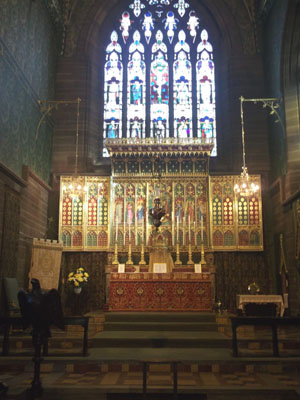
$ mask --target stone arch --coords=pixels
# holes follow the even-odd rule
[[[102,118],[103,101],[102,97],[103,73],[102,60],[104,52],[105,39],[110,31],[114,28],[118,29],[117,24],[111,24],[114,17],[116,22],[126,6],[122,3],[116,0],[107,1],[91,0],[88,5],[85,1],[75,1],[66,35],[65,55],[59,59],[57,81],[60,98],[69,97],[72,92],[81,98],[79,136],[78,172],[93,171],[97,168],[99,164],[109,166],[109,160],[99,159],[102,140],[103,123]],[[214,48],[216,67],[217,96],[217,131],[221,131],[218,127],[222,124],[222,135],[231,135],[231,122],[226,116],[230,113],[228,97],[230,91],[228,87],[229,81],[228,63],[231,56],[243,53],[243,44],[241,30],[237,23],[238,18],[234,14],[238,10],[232,10],[225,0],[216,6],[210,0],[206,0],[198,4],[191,1],[192,7],[201,15],[202,27],[209,30],[210,39],[214,44]],[[75,161],[75,139],[70,146],[61,146],[61,143],[70,144],[70,130],[76,132],[76,118],[71,116],[72,106],[57,112],[54,140],[53,168],[54,172],[74,173]],[[221,136],[218,141],[220,159],[228,156],[228,151],[235,152],[231,145],[227,150],[228,140],[224,141]],[[64,120],[70,121],[66,130]],[[65,82],[66,73],[69,77],[68,82]]]

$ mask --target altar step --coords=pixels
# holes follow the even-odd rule
[[[153,348],[162,347],[170,347],[189,348],[200,347],[229,348],[231,345],[231,341],[225,338],[218,332],[209,332],[209,335],[202,332],[197,332],[161,331],[156,331],[152,330],[151,332],[139,331],[121,331],[117,332],[111,331],[105,331],[97,335],[91,341],[92,346],[99,347],[124,347],[128,348],[149,347]]]
[[[180,322],[135,322],[131,323],[123,322],[104,322],[104,330],[107,331],[169,331],[182,331],[187,332],[194,331],[198,331],[202,332],[207,331],[211,332],[213,331],[217,331],[218,329],[217,325],[212,323],[194,322],[196,323]]]
[[[214,313],[196,312],[175,312],[169,311],[171,312],[105,312],[105,323],[112,322],[124,322],[128,323],[139,322],[186,322],[190,323],[193,322],[197,322],[216,323],[216,316]]]
[[[215,314],[211,313],[189,313],[161,312],[151,313],[124,312],[120,313],[114,312],[109,312],[105,314],[105,321],[103,325],[103,332],[96,335],[91,339],[91,345],[97,347],[154,348],[204,348],[208,347],[219,348],[229,348],[231,345],[231,341],[219,332]]]

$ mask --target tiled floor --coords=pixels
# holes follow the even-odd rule
[[[270,331],[261,329],[257,331],[244,329],[240,333],[242,340],[240,347],[242,357],[233,358],[230,345],[226,348],[107,348],[90,347],[88,357],[75,356],[70,353],[80,352],[80,348],[74,349],[73,345],[81,346],[81,332],[58,333],[53,336],[64,344],[62,349],[50,347],[49,354],[61,353],[59,357],[46,357],[41,366],[42,373],[41,378],[45,393],[42,399],[66,400],[81,399],[85,400],[96,399],[119,400],[113,397],[104,397],[105,393],[115,391],[122,393],[141,393],[143,386],[142,361],[164,360],[164,363],[153,362],[149,364],[147,375],[147,386],[150,393],[172,392],[173,383],[172,362],[178,361],[178,393],[199,393],[198,399],[217,400],[285,400],[300,398],[300,350],[295,344],[299,339],[299,329],[291,329],[280,332],[279,337],[288,340],[291,345],[289,349],[281,347],[282,357],[278,358],[272,357],[271,346],[264,348],[263,339],[270,339]],[[14,356],[0,357],[0,380],[9,385],[8,399],[22,400],[24,391],[30,387],[33,376],[33,365],[30,354],[31,350],[27,348],[27,357]],[[12,351],[25,352],[20,338],[19,343]],[[242,339],[251,339],[248,345]],[[206,393],[208,397],[201,397],[201,393]],[[134,396],[125,399],[135,400]],[[96,335],[90,335],[91,340]],[[161,400],[158,396],[155,400]],[[223,337],[229,339],[228,335]]]

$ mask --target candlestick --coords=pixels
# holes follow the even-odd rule
[[[171,216],[171,222],[172,238],[172,244],[174,247],[175,243],[174,230],[174,211],[172,211]]]
[[[131,239],[130,226],[130,220],[128,217],[128,227],[129,233],[128,231],[129,244]]]
[[[190,218],[190,214],[188,217],[188,230],[189,240],[189,244],[191,241],[191,230],[190,221],[191,223]]]
[[[187,264],[189,265],[193,265],[194,263],[192,259],[192,249],[191,242],[189,242],[188,249],[188,260]]]
[[[180,251],[179,246],[179,242],[177,239],[176,248],[176,258],[175,265],[180,265],[183,263],[180,260]]]
[[[115,242],[115,246],[114,255],[114,259],[112,263],[113,265],[117,265],[119,264],[118,257],[118,244],[116,240]]]
[[[202,240],[201,247],[201,258],[200,262],[201,266],[202,264],[206,264],[205,255],[204,247],[204,243]]]
[[[129,240],[128,253],[128,259],[126,263],[128,265],[133,265],[132,256],[131,243]]]
[[[118,217],[116,220],[116,227],[115,238],[116,243],[118,239]]]
[[[124,224],[123,229],[123,244],[125,247],[126,243],[126,230],[125,215],[124,217],[124,222],[123,226]]]
[[[144,258],[144,239],[142,239],[141,250],[141,259],[139,263],[139,265],[146,265],[146,262]]]

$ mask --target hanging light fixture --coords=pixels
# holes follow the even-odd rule
[[[239,181],[234,187],[235,192],[239,194],[244,196],[248,196],[253,194],[257,192],[259,190],[259,186],[253,181],[251,179],[248,173],[248,170],[246,164],[245,157],[246,159],[245,150],[245,133],[244,126],[243,107],[243,103],[244,99],[241,95],[240,100],[241,122],[241,127],[242,127],[241,131],[242,135],[242,152],[243,162],[241,175],[239,179]]]
[[[245,196],[248,196],[255,193],[259,190],[259,186],[253,181],[251,181],[246,164],[245,159],[245,136],[244,123],[243,106],[243,102],[252,102],[255,104],[262,103],[263,108],[270,108],[270,115],[274,115],[276,118],[275,123],[279,122],[284,131],[284,127],[279,112],[281,102],[281,98],[259,98],[245,99],[242,95],[240,98],[241,126],[242,128],[242,140],[243,162],[242,171],[241,175],[239,179],[239,183],[236,184],[234,188],[235,192]]]

